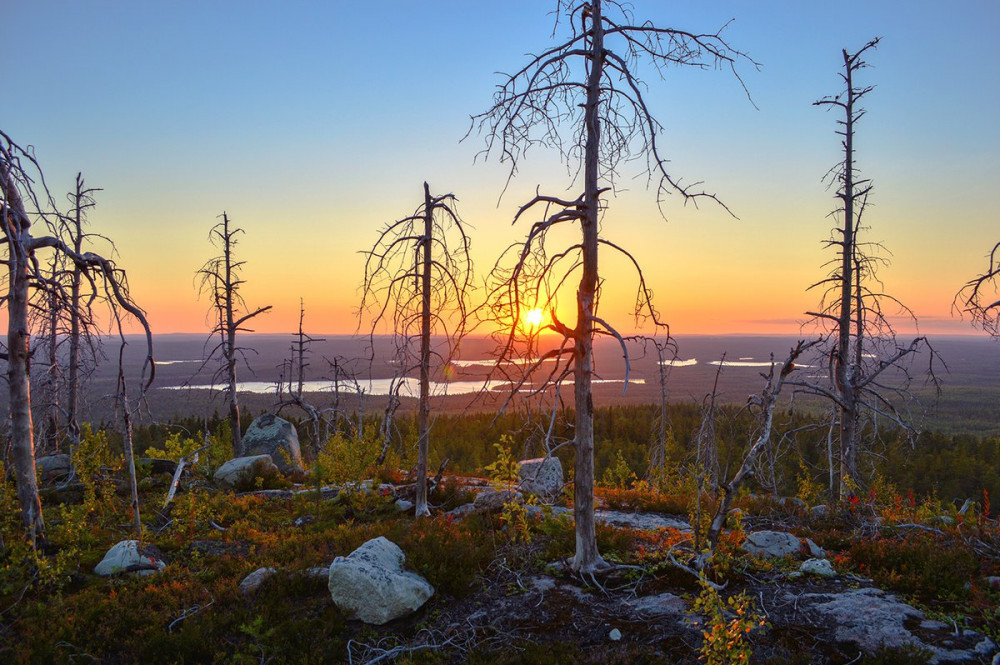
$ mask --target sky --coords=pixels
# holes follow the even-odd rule
[[[459,212],[470,226],[477,272],[487,273],[501,249],[524,235],[528,224],[510,225],[513,214],[538,188],[568,196],[574,181],[555,154],[533,149],[503,197],[507,171],[495,158],[483,159],[484,136],[468,133],[471,116],[488,108],[501,71],[511,71],[551,43],[555,1],[389,0],[306,2],[176,2],[4,0],[4,45],[0,51],[6,93],[0,127],[19,143],[32,145],[52,191],[68,193],[78,170],[99,193],[90,228],[113,239],[136,301],[146,309],[155,333],[208,331],[208,302],[198,299],[194,273],[214,254],[207,235],[223,210],[246,232],[239,245],[247,304],[274,308],[253,322],[256,332],[290,332],[297,327],[300,297],[305,303],[307,329],[318,334],[356,331],[364,255],[385,223],[409,215],[422,200],[422,183],[457,196]],[[739,67],[751,98],[727,70],[668,70],[664,76],[640,66],[651,111],[665,127],[660,142],[674,175],[718,194],[736,217],[713,205],[684,206],[678,196],[667,199],[662,215],[638,168],[627,164],[602,223],[605,236],[635,253],[673,334],[796,333],[820,296],[806,287],[824,278],[834,199],[821,178],[840,157],[835,115],[811,104],[840,90],[841,49],[856,50],[876,36],[883,38],[861,80],[874,85],[856,139],[858,167],[874,182],[867,238],[884,243],[892,262],[880,272],[886,291],[911,307],[927,333],[974,333],[950,312],[956,291],[985,267],[987,252],[1000,238],[1000,39],[1000,3],[993,1],[728,2],[635,0],[635,15],[661,26],[722,34],[761,65]],[[627,266],[602,255],[602,316],[629,331],[635,281]]]

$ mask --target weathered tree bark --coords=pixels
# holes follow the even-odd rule
[[[601,135],[599,108],[605,56],[603,39],[604,31],[601,2],[593,2],[590,20],[591,42],[588,57],[590,67],[587,82],[584,123],[586,132],[584,167],[584,214],[581,221],[582,233],[582,274],[577,293],[577,320],[575,332],[574,394],[575,414],[574,446],[575,450],[574,507],[576,550],[570,564],[574,570],[588,572],[607,565],[598,552],[594,516],[594,437],[592,384],[594,321],[598,281],[598,218],[600,207],[599,170],[599,154]]]
[[[8,358],[8,382],[11,426],[12,452],[18,499],[21,507],[22,522],[32,543],[44,536],[45,528],[36,477],[30,383],[30,335],[28,322],[31,246],[30,225],[19,195],[5,164],[1,164],[5,199],[4,222],[9,248],[9,274],[7,350]]]

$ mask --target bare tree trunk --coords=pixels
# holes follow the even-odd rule
[[[420,377],[418,452],[415,511],[417,517],[429,516],[430,512],[427,503],[427,475],[429,444],[430,416],[429,389],[431,309],[431,271],[432,265],[431,248],[433,205],[428,183],[425,181],[424,226],[424,234],[421,241],[422,251],[421,288],[421,314]]]
[[[598,262],[599,172],[600,124],[598,111],[605,55],[603,45],[603,26],[601,18],[601,3],[596,1],[592,3],[590,56],[584,119],[586,132],[584,175],[585,190],[584,195],[585,212],[582,222],[582,273],[577,295],[576,354],[574,368],[575,432],[575,469],[574,508],[576,543],[576,552],[570,563],[572,570],[579,572],[590,572],[607,565],[598,552],[594,519],[594,439],[592,383],[593,360],[594,310],[598,285]]]
[[[119,355],[119,397],[123,420],[123,450],[128,474],[131,497],[131,503],[133,511],[133,525],[137,539],[141,541],[142,537],[142,527],[137,485],[137,478],[134,458],[133,429],[131,417],[131,407],[129,401],[123,362],[125,343],[123,339]]]
[[[851,479],[857,482],[857,432],[858,414],[857,395],[854,387],[856,366],[851,347],[851,329],[856,315],[854,285],[857,276],[855,272],[856,235],[854,205],[855,200],[853,155],[854,89],[852,82],[853,69],[850,56],[844,49],[845,75],[847,98],[845,103],[843,189],[841,193],[843,208],[840,309],[838,324],[838,338],[835,381],[842,400],[840,412],[840,479],[838,495],[843,497]],[[861,343],[859,338],[857,342],[859,353]]]
[[[74,263],[71,276],[70,325],[68,381],[67,408],[67,429],[71,454],[75,452],[80,441],[81,429],[79,419],[80,372],[81,323],[81,291],[82,269]],[[76,185],[74,193],[73,240],[75,253],[81,254],[83,243],[83,211],[87,204],[88,190],[85,189],[82,174],[78,173],[76,179]]]
[[[229,396],[229,417],[230,421],[234,456],[239,458],[243,453],[239,403],[238,399],[236,369],[236,326],[234,314],[234,297],[235,287],[233,281],[232,244],[229,240],[230,236],[228,215],[223,212],[223,222],[224,234],[228,240],[224,243],[224,268],[225,272],[224,293],[224,308],[226,337],[224,350]]]
[[[59,267],[58,256],[53,256],[51,267],[51,277],[53,284],[47,296],[47,358],[48,364],[44,386],[44,390],[46,394],[45,405],[45,417],[43,429],[45,440],[42,449],[53,453],[59,453],[60,393],[62,388],[60,378],[61,373],[59,364],[58,353],[59,322],[61,309],[55,283],[58,278]]]
[[[12,447],[18,499],[21,506],[23,524],[32,543],[44,536],[44,525],[36,475],[33,429],[30,390],[30,334],[28,326],[29,260],[23,240],[19,238],[17,242],[10,242],[9,271],[8,327],[8,375]],[[19,235],[27,235],[26,221],[12,224],[8,218],[5,225]],[[14,215],[23,214],[23,206],[20,211],[14,206]]]

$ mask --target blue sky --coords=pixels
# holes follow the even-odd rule
[[[461,143],[471,115],[488,107],[498,71],[512,71],[551,40],[553,1],[297,2],[12,2],[5,7],[4,77],[9,93],[1,127],[16,140],[34,145],[52,189],[67,192],[78,169],[101,192],[92,227],[115,239],[134,291],[160,332],[201,330],[206,307],[192,288],[193,272],[212,254],[205,237],[223,209],[246,229],[247,300],[276,307],[259,330],[288,332],[295,324],[299,295],[304,296],[317,331],[349,331],[361,276],[359,251],[370,245],[380,224],[410,213],[419,201],[422,181],[456,194],[471,225],[480,268],[491,266],[498,248],[521,235],[508,225],[512,212],[538,184],[562,193],[570,184],[566,171],[551,154],[531,153],[514,185],[498,205],[506,170],[475,157],[484,144],[476,135]],[[737,221],[708,206],[697,210],[669,201],[664,222],[639,178],[613,201],[605,224],[609,234],[637,249],[675,333],[796,330],[792,322],[817,301],[804,287],[821,278],[832,199],[819,179],[839,155],[833,116],[810,103],[837,90],[840,53],[882,36],[865,81],[876,84],[858,138],[858,164],[876,182],[871,234],[893,251],[893,265],[882,273],[888,288],[941,330],[965,330],[948,318],[951,296],[981,266],[985,253],[1000,237],[996,212],[1000,203],[1000,39],[1000,2],[652,2],[636,2],[636,14],[660,25],[712,33],[733,18],[724,35],[763,66],[740,68],[757,108],[727,71],[670,71],[665,81],[644,69],[650,105],[667,130],[662,140],[674,171],[687,180],[703,180],[740,216]],[[626,309],[631,283],[622,271],[621,286],[607,285]],[[618,277],[619,267],[609,262],[607,277]]]

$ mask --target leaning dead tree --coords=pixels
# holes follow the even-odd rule
[[[200,294],[209,296],[215,317],[215,324],[209,339],[217,338],[218,342],[206,355],[202,368],[215,358],[221,359],[221,364],[213,376],[213,382],[225,381],[224,393],[228,404],[234,456],[242,456],[242,437],[238,396],[237,365],[240,358],[245,358],[245,349],[237,344],[237,333],[253,332],[244,325],[253,318],[271,309],[269,305],[249,311],[240,291],[245,281],[240,275],[245,262],[236,260],[235,251],[239,234],[244,233],[243,229],[231,226],[226,212],[221,215],[222,220],[212,227],[209,236],[210,241],[221,253],[209,260],[197,273],[200,278]]]
[[[965,284],[956,296],[953,308],[963,314],[967,314],[971,317],[973,325],[980,328],[994,338],[1000,337],[1000,294],[998,294],[998,286],[1000,278],[1000,243],[997,243],[990,252],[986,270]]]
[[[427,500],[427,474],[430,428],[430,379],[432,360],[440,369],[447,366],[467,329],[469,293],[473,268],[469,250],[470,246],[464,223],[455,210],[455,197],[451,194],[433,196],[425,181],[423,202],[412,215],[388,224],[380,233],[372,249],[367,252],[360,314],[370,316],[372,349],[376,332],[387,324],[395,337],[401,377],[415,370],[419,372],[418,450],[415,511],[417,517],[430,515]],[[419,340],[419,350],[413,352],[414,340]]]
[[[557,150],[569,168],[582,176],[582,189],[574,196],[555,196],[539,193],[518,210],[513,220],[536,216],[524,240],[510,246],[498,262],[489,294],[493,318],[509,332],[497,365],[514,353],[516,330],[525,302],[547,310],[553,318],[549,328],[563,336],[558,347],[542,354],[530,369],[549,385],[558,385],[572,377],[575,412],[575,505],[576,552],[569,565],[577,572],[590,572],[607,566],[596,545],[594,514],[593,343],[597,334],[617,338],[622,345],[628,380],[628,355],[621,335],[598,315],[599,285],[598,253],[602,249],[618,253],[639,272],[635,316],[649,319],[657,327],[663,325],[653,305],[652,294],[633,255],[601,233],[599,225],[607,206],[603,195],[614,188],[619,167],[638,159],[656,188],[658,203],[669,193],[679,194],[686,203],[706,199],[719,203],[715,196],[693,185],[684,185],[670,173],[658,142],[662,128],[646,106],[646,86],[635,73],[640,63],[651,65],[661,76],[674,66],[726,67],[735,74],[738,61],[750,59],[730,46],[720,33],[702,34],[655,26],[649,21],[636,21],[628,4],[616,0],[558,1],[556,7],[558,43],[533,57],[499,85],[489,110],[473,118],[473,126],[487,136],[485,152],[509,166],[508,184],[530,148],[541,146]],[[563,291],[576,302],[576,321],[568,324],[558,320],[554,307]],[[580,234],[554,250],[549,237],[574,229]]]
[[[131,299],[125,274],[110,261],[93,252],[80,253],[60,239],[57,226],[58,213],[33,152],[22,148],[4,133],[0,131],[0,222],[3,234],[0,244],[7,251],[3,260],[8,270],[8,280],[0,301],[8,309],[7,352],[11,443],[17,489],[23,523],[30,541],[44,536],[44,523],[36,478],[33,423],[31,410],[29,302],[32,285],[42,277],[40,267],[44,255],[50,252],[62,254],[80,268],[92,291],[105,293],[114,307],[119,308],[135,318],[145,330],[148,352],[143,368],[143,390],[152,382],[155,371],[152,355],[152,335],[143,311]],[[35,236],[32,226],[37,222],[43,232]]]
[[[737,471],[728,480],[720,480],[718,488],[719,500],[717,509],[708,529],[707,537],[709,558],[717,545],[734,499],[746,479],[754,474],[753,470],[758,460],[773,444],[773,416],[782,390],[787,379],[796,368],[795,363],[803,353],[818,343],[818,341],[806,342],[800,340],[790,351],[785,361],[781,364],[776,378],[775,371],[778,367],[774,361],[773,355],[768,373],[761,376],[765,379],[765,386],[760,395],[750,395],[749,405],[759,410],[758,420],[759,424],[758,430]],[[702,559],[701,564],[705,563],[707,559]]]
[[[830,108],[843,115],[837,122],[844,157],[826,174],[840,206],[831,214],[838,221],[832,236],[824,245],[836,251],[829,276],[809,288],[822,290],[820,309],[808,313],[826,329],[825,363],[830,383],[824,384],[803,380],[793,382],[800,390],[829,399],[836,405],[839,433],[839,483],[830,489],[833,496],[842,496],[860,481],[859,453],[866,416],[880,417],[906,428],[911,428],[898,404],[908,397],[909,374],[903,360],[923,347],[929,348],[925,337],[917,337],[907,344],[900,344],[885,308],[890,307],[915,320],[911,311],[884,290],[876,271],[889,263],[880,253],[881,245],[861,240],[862,222],[872,188],[872,180],[860,177],[855,158],[856,125],[866,112],[860,102],[875,88],[871,85],[860,85],[855,78],[868,65],[864,57],[880,43],[877,37],[853,54],[843,49],[842,93],[816,101],[814,105]]]

